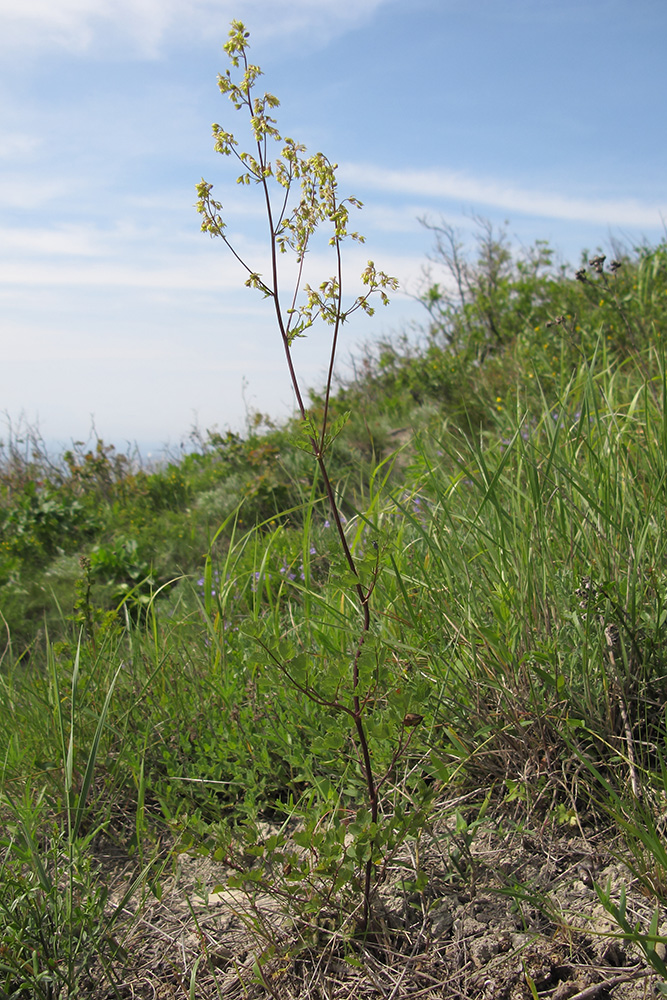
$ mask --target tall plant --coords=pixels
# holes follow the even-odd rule
[[[247,273],[245,284],[271,300],[291,382],[301,420],[302,446],[313,455],[322,481],[347,569],[346,582],[353,593],[359,617],[356,641],[350,650],[349,681],[346,696],[320,697],[306,680],[303,684],[283,670],[311,700],[346,715],[353,727],[366,789],[372,829],[377,827],[380,783],[373,766],[365,717],[368,699],[360,682],[360,658],[372,626],[371,600],[377,573],[365,581],[349,544],[335,488],[328,471],[328,454],[347,417],[330,422],[330,401],[336,355],[341,325],[357,310],[373,315],[372,296],[388,304],[387,290],[396,290],[398,282],[369,261],[361,276],[365,290],[346,305],[343,294],[343,245],[347,239],[363,242],[361,235],[348,229],[350,209],[362,207],[357,198],[339,198],[335,164],[320,152],[307,157],[305,146],[281,135],[271,114],[280,102],[272,94],[254,95],[261,69],[248,61],[249,35],[241,21],[233,21],[225,48],[233,69],[242,70],[237,79],[229,68],[217,80],[221,92],[228,97],[236,110],[246,115],[252,151],[242,150],[235,135],[216,124],[212,126],[216,152],[236,159],[242,168],[236,183],[258,186],[266,215],[270,263],[268,276],[263,276],[241,255],[227,234],[222,204],[211,197],[212,185],[203,180],[197,187],[198,197],[197,210],[202,216],[201,230],[221,239]],[[308,411],[294,361],[294,344],[319,321],[331,328],[329,362],[322,409],[319,424]],[[317,230],[326,229],[333,259],[333,274],[314,288],[303,279],[306,256]],[[370,851],[364,868],[362,930],[368,926],[372,881],[373,859]],[[284,280],[285,261],[293,264],[291,279]]]

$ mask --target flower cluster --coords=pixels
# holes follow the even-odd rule
[[[288,563],[284,557],[283,562],[279,570],[286,580],[294,581],[297,577],[295,570],[294,572],[295,563]],[[300,561],[299,566],[299,577],[302,581],[305,580],[305,573],[303,561]],[[314,545],[309,548],[309,553],[312,557],[317,554],[317,550]]]
[[[218,570],[214,570],[212,574],[212,587],[210,592],[210,596],[216,596],[217,591],[215,588],[219,587],[220,574]],[[197,580],[197,586],[199,589],[199,596],[204,599],[205,593],[205,578],[202,577]]]

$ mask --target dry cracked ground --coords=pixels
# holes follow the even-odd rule
[[[347,941],[323,919],[318,926],[284,918],[274,896],[260,893],[251,906],[245,896],[219,887],[229,872],[210,860],[182,855],[164,882],[160,901],[151,897],[129,914],[124,963],[116,969],[116,992],[89,981],[90,996],[165,1000],[178,997],[235,999],[329,1000],[421,998],[425,1000],[535,1000],[542,997],[551,1000],[633,1000],[660,995],[661,977],[653,972],[639,946],[620,937],[618,927],[600,901],[596,883],[617,902],[625,889],[629,924],[648,930],[656,905],[616,854],[621,845],[613,830],[562,827],[547,830],[485,819],[469,843],[458,832],[447,808],[418,845],[412,844],[389,874],[375,901],[376,926],[372,941]],[[420,868],[429,876],[425,890],[408,895],[398,882],[418,859]],[[110,851],[100,859],[122,884],[118,854]],[[659,909],[659,932],[667,928],[667,914]]]

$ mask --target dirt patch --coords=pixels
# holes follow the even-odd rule
[[[376,896],[374,934],[365,942],[350,940],[328,914],[309,924],[286,917],[275,895],[259,892],[253,900],[219,887],[227,872],[208,858],[180,857],[176,871],[164,880],[161,900],[152,897],[136,908],[125,943],[126,958],[116,969],[120,996],[140,998],[261,998],[339,1000],[368,997],[491,1000],[592,1000],[612,997],[633,1000],[655,996],[658,980],[637,947],[618,936],[618,928],[601,904],[594,885],[609,886],[615,899],[625,887],[629,922],[647,931],[655,908],[622,864],[614,859],[614,840],[609,831],[589,835],[508,829],[489,821],[462,853],[451,821],[444,817],[418,845],[409,846],[395,862]],[[406,892],[405,879],[416,869],[416,855],[429,880],[421,892]],[[91,997],[114,996],[113,991],[91,985]]]

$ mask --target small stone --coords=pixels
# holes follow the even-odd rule
[[[443,936],[451,930],[453,923],[453,917],[450,911],[447,901],[442,900],[430,913],[431,919],[431,935],[434,940]]]
[[[468,946],[469,953],[472,961],[479,969],[500,952],[500,944],[496,938],[488,935],[481,938],[477,938],[471,941]]]

